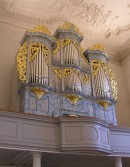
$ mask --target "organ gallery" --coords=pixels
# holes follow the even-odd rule
[[[94,117],[100,120],[116,125],[115,104],[117,97],[117,83],[113,72],[108,63],[109,59],[105,49],[102,45],[96,44],[89,48],[82,48],[81,43],[83,36],[79,29],[74,25],[70,23],[64,23],[61,27],[60,25],[52,36],[51,33],[46,27],[42,26],[38,26],[33,29],[26,32],[21,42],[21,46],[18,52],[17,57],[17,67],[19,75],[19,80],[20,80],[18,93],[20,98],[20,111],[27,113],[40,115],[54,117],[60,117],[64,116],[73,117]]]

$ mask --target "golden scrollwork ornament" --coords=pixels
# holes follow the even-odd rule
[[[90,76],[84,74],[82,77],[82,79],[83,83],[87,83],[90,79]]]
[[[62,43],[63,47],[65,47],[65,46],[70,44],[71,43],[75,46],[76,50],[78,47],[78,43],[75,41],[68,38],[64,39]]]
[[[60,68],[52,67],[52,69],[57,76],[57,77],[61,79],[62,77],[62,70]]]
[[[118,90],[117,85],[117,81],[115,77],[115,75],[110,67],[108,66],[109,71],[110,81],[112,92],[113,97],[116,101],[117,99],[117,94]]]
[[[102,62],[98,60],[93,60],[92,62],[93,76],[94,78],[96,76],[98,72]]]
[[[19,73],[19,77],[22,82],[24,82],[26,79],[26,75],[27,61],[27,42],[26,42],[20,47],[17,57],[17,69]]]
[[[51,35],[51,33],[48,28],[42,25],[39,25],[35,27],[31,30],[29,31],[32,32],[41,32],[49,35],[50,37]]]
[[[42,52],[45,58],[47,63],[49,63],[48,58],[49,60],[49,51],[48,47],[43,44],[37,43],[32,43],[30,46],[30,53],[31,51],[30,56],[30,62],[33,61],[38,54],[40,50],[41,48],[42,50]]]
[[[77,33],[81,35],[83,35],[82,31],[81,33],[79,29],[79,28],[75,25],[71,23],[67,22],[66,21],[63,25],[59,26],[59,28],[69,30],[73,30]]]
[[[88,48],[90,50],[98,50],[103,52],[106,53],[106,50],[104,46],[100,44],[95,44],[97,45],[94,45]]]
[[[42,44],[36,43],[32,43],[30,46],[30,53],[31,51],[30,56],[30,62],[34,60],[38,53],[40,49],[41,45]]]

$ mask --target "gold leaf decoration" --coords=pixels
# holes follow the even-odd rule
[[[112,94],[114,99],[117,100],[117,96],[118,90],[117,85],[117,81],[115,77],[115,75],[110,67],[108,65],[110,79],[111,88],[112,90]]]
[[[42,48],[43,54],[47,62],[48,65],[49,63],[49,51],[48,47],[42,44]]]
[[[47,62],[48,63],[49,63],[48,58],[49,60],[49,51],[48,47],[43,44],[36,43],[32,43],[30,46],[31,53],[30,54],[30,62],[34,60],[36,56],[37,56],[40,49],[42,46],[42,51],[45,58]]]
[[[47,91],[40,88],[34,88],[30,89],[37,97],[39,100],[46,92],[47,94]]]
[[[59,26],[59,28],[68,30],[70,30],[68,29],[73,30],[77,33],[81,35],[83,35],[82,31],[81,33],[79,29],[76,25],[75,25],[71,23],[67,22],[66,21],[63,25]]]
[[[97,103],[103,107],[105,111],[106,109],[107,111],[108,106],[112,105],[111,104],[110,102],[104,101],[100,101],[100,99]]]
[[[20,47],[19,52],[17,56],[17,69],[19,73],[19,77],[22,82],[24,82],[26,79],[26,75],[27,61],[27,42],[26,42]]]
[[[98,60],[97,61],[96,59],[92,61],[93,75],[94,78],[96,76],[98,72],[102,62]]]
[[[37,55],[41,46],[41,44],[37,43],[32,43],[30,46],[30,53],[31,51],[30,56],[30,62],[34,60],[34,59]]]
[[[32,32],[40,32],[50,35],[48,36],[52,36],[51,33],[48,28],[42,25],[40,25],[35,27],[31,30],[29,31]]]
[[[70,100],[73,105],[76,105],[78,101],[80,98],[78,96],[74,95],[67,95],[66,97]]]
[[[53,70],[57,76],[61,79],[62,77],[62,70],[60,68],[52,67]]]
[[[85,84],[86,83],[90,80],[90,76],[86,75],[83,75],[82,80]]]
[[[73,72],[73,69],[64,69],[64,78],[65,78]]]
[[[64,39],[62,43],[64,48],[65,46],[71,44],[69,43],[73,43],[73,44],[77,49],[78,47],[78,43],[68,38]]]
[[[100,44],[95,44],[97,45],[93,45],[93,46],[87,49],[91,50],[95,50],[104,51],[102,52],[106,53],[106,50],[104,46]]]

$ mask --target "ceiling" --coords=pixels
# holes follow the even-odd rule
[[[44,25],[48,27],[53,34],[57,27],[62,24],[66,21],[70,22],[78,26],[81,31],[83,32],[84,36],[83,40],[82,45],[85,48],[89,47],[94,44],[103,44],[108,52],[109,56],[118,61],[121,61],[130,54],[130,0],[70,0],[1,0],[0,9],[0,32],[9,31],[9,30],[13,33],[17,34],[15,38],[17,38],[19,43],[25,31],[37,25]]]

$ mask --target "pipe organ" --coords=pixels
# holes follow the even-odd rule
[[[65,23],[61,26],[60,26],[52,36],[50,32],[46,27],[42,26],[38,26],[32,30],[26,32],[21,42],[21,46],[17,55],[17,67],[21,83],[19,91],[20,99],[20,111],[22,112],[41,115],[54,117],[65,116],[85,116],[94,117],[116,125],[115,107],[115,103],[117,98],[117,83],[114,74],[108,64],[109,59],[103,46],[99,45],[95,45],[85,50],[81,46],[81,41],[83,40],[83,36],[79,30],[76,26],[70,23]]]

